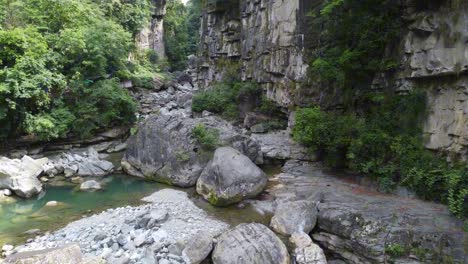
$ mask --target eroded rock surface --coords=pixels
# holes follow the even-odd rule
[[[49,249],[17,254],[11,257],[7,258],[4,262],[4,264],[104,264],[106,263],[102,258],[98,257],[84,257],[78,244],[71,244],[59,248]]]
[[[293,244],[294,248],[293,254],[297,264],[327,264],[326,256],[321,248],[313,242],[309,235],[303,232],[297,232],[292,234],[289,240]]]
[[[114,165],[108,161],[100,159],[98,152],[94,148],[90,147],[85,151],[79,151],[63,153],[60,155],[55,157],[51,157],[50,161],[44,165],[44,172],[48,177],[52,178],[58,175],[63,175],[68,178],[75,176],[87,177],[88,176],[104,176],[110,173],[114,170]]]
[[[301,200],[318,201],[318,215],[317,226],[312,235],[314,241],[334,258],[343,260],[347,263],[384,263],[394,259],[388,251],[389,245],[399,245],[408,252],[399,259],[405,263],[411,254],[414,263],[443,263],[444,259],[451,259],[463,263],[467,261],[467,256],[464,245],[468,240],[467,233],[462,230],[463,222],[452,215],[446,206],[414,199],[399,197],[367,190],[361,186],[352,183],[350,179],[344,181],[327,172],[317,163],[297,161],[288,161],[283,168],[283,172],[274,178],[275,184],[268,190],[279,202]]]
[[[263,134],[252,134],[251,138],[258,142],[260,146],[265,159],[276,160],[281,160],[283,161],[292,159],[297,160],[313,161],[317,159],[304,147],[293,141],[290,135],[290,131],[285,130]]]
[[[49,160],[46,158],[35,160],[28,156],[24,156],[20,159],[9,159],[5,157],[0,157],[0,189],[6,188],[11,190],[18,196],[26,198],[30,198],[42,191],[42,185],[37,177],[43,172],[43,165]]]
[[[317,215],[318,213],[314,202],[310,201],[302,200],[297,201],[293,201],[283,202],[278,205],[274,214],[271,220],[270,226],[277,232],[283,235],[290,235],[296,232],[302,232],[309,233],[315,226],[317,219]]]
[[[257,161],[262,159],[260,148],[255,141],[244,135],[230,124],[218,117],[211,116],[200,118],[190,118],[175,114],[176,115],[161,115],[149,117],[144,125],[140,126],[138,133],[134,136],[130,138],[128,147],[122,162],[123,169],[128,173],[135,176],[149,178],[161,182],[183,187],[187,187],[194,186],[201,173],[211,157],[209,153],[203,150],[192,136],[192,130],[196,125],[201,124],[210,129],[215,129],[219,131],[220,145],[230,145],[246,155],[252,160]]]
[[[238,151],[230,147],[221,147],[216,150],[213,158],[206,166],[197,182],[196,191],[213,205],[223,206],[239,202],[245,199],[254,197],[261,193],[267,183],[267,177],[265,173],[252,162],[249,158]]]
[[[246,263],[257,264],[262,264],[266,263],[273,264],[290,264],[290,257],[286,248],[282,241],[269,229],[263,225],[255,223],[250,224],[242,224],[223,234],[219,237],[212,255],[212,260],[214,264],[242,264]]]

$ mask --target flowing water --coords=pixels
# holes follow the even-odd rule
[[[172,188],[185,191],[197,206],[205,210],[207,214],[234,226],[240,223],[253,222],[267,224],[272,216],[259,214],[249,206],[242,207],[234,206],[220,208],[212,206],[195,193],[194,188],[184,189],[176,188],[123,175],[111,175],[100,180],[104,187],[104,191],[94,192],[82,192],[78,190],[78,186],[62,180],[56,180],[48,183],[45,192],[35,199],[25,200],[19,200],[9,203],[0,203],[0,246],[4,244],[21,244],[34,235],[24,232],[38,229],[44,232],[57,230],[70,222],[92,214],[101,212],[106,209],[130,205],[137,205],[142,204],[140,199],[158,190],[166,188]],[[48,201],[58,201],[58,206],[45,206]]]

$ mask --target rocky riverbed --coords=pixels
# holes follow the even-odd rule
[[[112,209],[77,221],[60,230],[33,238],[23,245],[3,247],[3,254],[9,256],[5,263],[20,263],[20,259],[31,258],[44,259],[51,255],[55,258],[73,251],[77,257],[75,263],[91,263],[86,261],[117,263],[199,263],[206,261],[217,263],[297,263],[301,264],[332,263],[447,263],[467,261],[467,235],[462,229],[463,223],[451,215],[445,206],[400,196],[379,193],[328,172],[303,148],[292,141],[288,130],[253,134],[248,128],[235,125],[209,113],[197,114],[191,112],[191,96],[196,89],[187,81],[156,91],[143,91],[136,93],[140,98],[142,120],[137,132],[125,143],[126,151],[122,160],[122,168],[130,175],[180,187],[195,189],[200,196],[189,197],[186,193],[172,189],[161,190],[144,199],[145,205]],[[263,224],[255,223],[240,210],[234,224],[227,223],[222,217],[207,213],[210,209],[205,203],[202,210],[194,199],[204,199],[215,206],[233,204],[239,208],[250,207],[268,218]],[[192,134],[193,129],[201,124],[208,129],[216,129],[219,137],[218,148],[211,152],[202,148]],[[282,171],[267,179],[258,166],[270,163],[281,164]],[[51,174],[62,173],[60,164],[65,160],[74,163],[66,155],[50,167]],[[101,156],[90,151],[85,158]],[[45,249],[41,252],[25,253]]]
[[[69,243],[75,243],[79,244],[85,256],[99,256],[111,263],[195,263],[206,258],[211,251],[213,238],[228,229],[229,225],[209,216],[192,202],[184,192],[169,189],[165,189],[143,199],[148,204],[136,207],[127,207],[111,209],[104,212],[72,223],[60,230],[44,236],[37,238],[22,246],[15,248],[17,252],[31,251],[57,247]]]

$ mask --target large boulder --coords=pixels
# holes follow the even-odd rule
[[[278,233],[285,235],[290,235],[296,232],[303,232],[308,233],[312,231],[316,224],[317,220],[317,214],[318,214],[315,203],[309,201],[302,200],[296,201],[286,202],[280,203],[277,208],[274,215],[271,220],[270,226]]]
[[[327,260],[323,251],[318,245],[314,244],[310,236],[303,232],[298,232],[291,235],[290,240],[291,244],[295,247],[293,252],[297,264],[327,264]]]
[[[43,165],[47,163],[48,159],[46,158],[35,160],[28,156],[25,156],[21,159],[9,159],[5,157],[0,157],[0,189],[6,188],[11,190],[18,196],[26,198],[30,198],[42,191],[42,184],[37,178],[43,171]]]
[[[253,198],[263,191],[267,183],[267,175],[247,157],[231,147],[221,147],[216,150],[212,159],[203,171],[197,182],[196,191],[213,205],[223,206],[239,202],[247,198]]]
[[[83,191],[94,191],[101,190],[102,188],[99,182],[98,182],[94,180],[90,180],[83,182],[80,186],[80,190]]]
[[[201,263],[208,257],[211,252],[213,248],[213,239],[212,235],[205,233],[200,232],[197,239],[192,243],[187,244],[187,246],[183,249],[182,254],[183,259],[188,263],[193,264],[197,264]]]
[[[264,225],[256,223],[252,223],[250,224],[242,224],[223,234],[219,237],[212,255],[212,260],[214,264],[242,264],[246,263],[255,264],[290,264],[290,257],[286,247],[282,241],[269,229]]]
[[[261,161],[260,147],[248,137],[243,135],[231,125],[227,122],[217,117],[191,118],[176,114],[174,115],[164,115],[150,116],[144,124],[140,126],[136,135],[132,136],[129,140],[127,149],[122,161],[122,168],[130,175],[152,179],[159,182],[184,187],[193,187],[209,160],[211,155],[200,147],[192,136],[192,130],[197,124],[201,124],[210,129],[217,129],[219,132],[219,144],[224,145],[231,145],[246,155],[252,160]]]
[[[79,246],[76,244],[71,244],[62,247],[51,249],[36,251],[20,253],[11,256],[6,259],[4,263],[7,264],[64,264],[64,263],[71,264],[103,264],[106,262],[102,259],[97,257],[88,258],[84,257]]]

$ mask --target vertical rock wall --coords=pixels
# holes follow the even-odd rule
[[[151,19],[147,26],[138,34],[136,40],[138,47],[145,49],[151,49],[155,51],[159,58],[166,58],[165,49],[163,38],[164,35],[163,20],[166,13],[166,0],[152,0],[151,3],[152,4]]]
[[[341,95],[314,84],[313,80],[307,80],[307,64],[305,57],[304,40],[310,45],[306,48],[314,50],[314,45],[320,45],[320,32],[325,29],[311,30],[318,35],[302,35],[310,25],[304,23],[306,14],[312,9],[320,7],[324,0],[227,0],[208,5],[202,17],[201,38],[201,53],[197,61],[197,70],[194,75],[196,83],[202,88],[206,87],[215,80],[221,79],[227,68],[239,66],[243,80],[251,80],[259,83],[264,89],[268,97],[274,100],[283,107],[290,107],[312,103],[331,105],[340,105]],[[392,54],[396,54],[401,63],[400,69],[390,75],[382,73],[377,76],[373,84],[376,89],[389,87],[397,92],[421,87],[427,91],[429,107],[428,117],[425,123],[426,147],[433,150],[442,151],[467,160],[468,153],[468,64],[468,2],[453,0],[436,1],[429,3],[417,0],[402,0],[403,7],[402,16],[407,23],[401,32],[401,45],[392,48]]]
[[[302,41],[303,37],[298,30],[301,0],[228,0],[221,3],[209,5],[202,17],[201,39],[202,55],[198,63],[198,72],[195,77],[200,87],[207,87],[212,81],[221,79],[227,67],[239,67],[241,71],[243,80],[251,80],[257,82],[267,91],[267,95],[283,106],[287,106],[292,104],[293,91],[306,76],[307,64],[303,62]]]
[[[384,75],[377,76],[374,84],[378,86],[390,86],[397,91],[403,91],[418,88],[423,88],[427,92],[429,110],[427,119],[423,130],[426,136],[426,147],[433,150],[446,152],[464,160],[468,159],[468,23],[468,1],[447,0],[445,1],[435,1],[431,4],[417,5],[418,1],[407,1],[406,11],[403,15],[407,23],[407,28],[403,31],[401,44],[398,48],[401,66],[395,77],[390,78]]]

